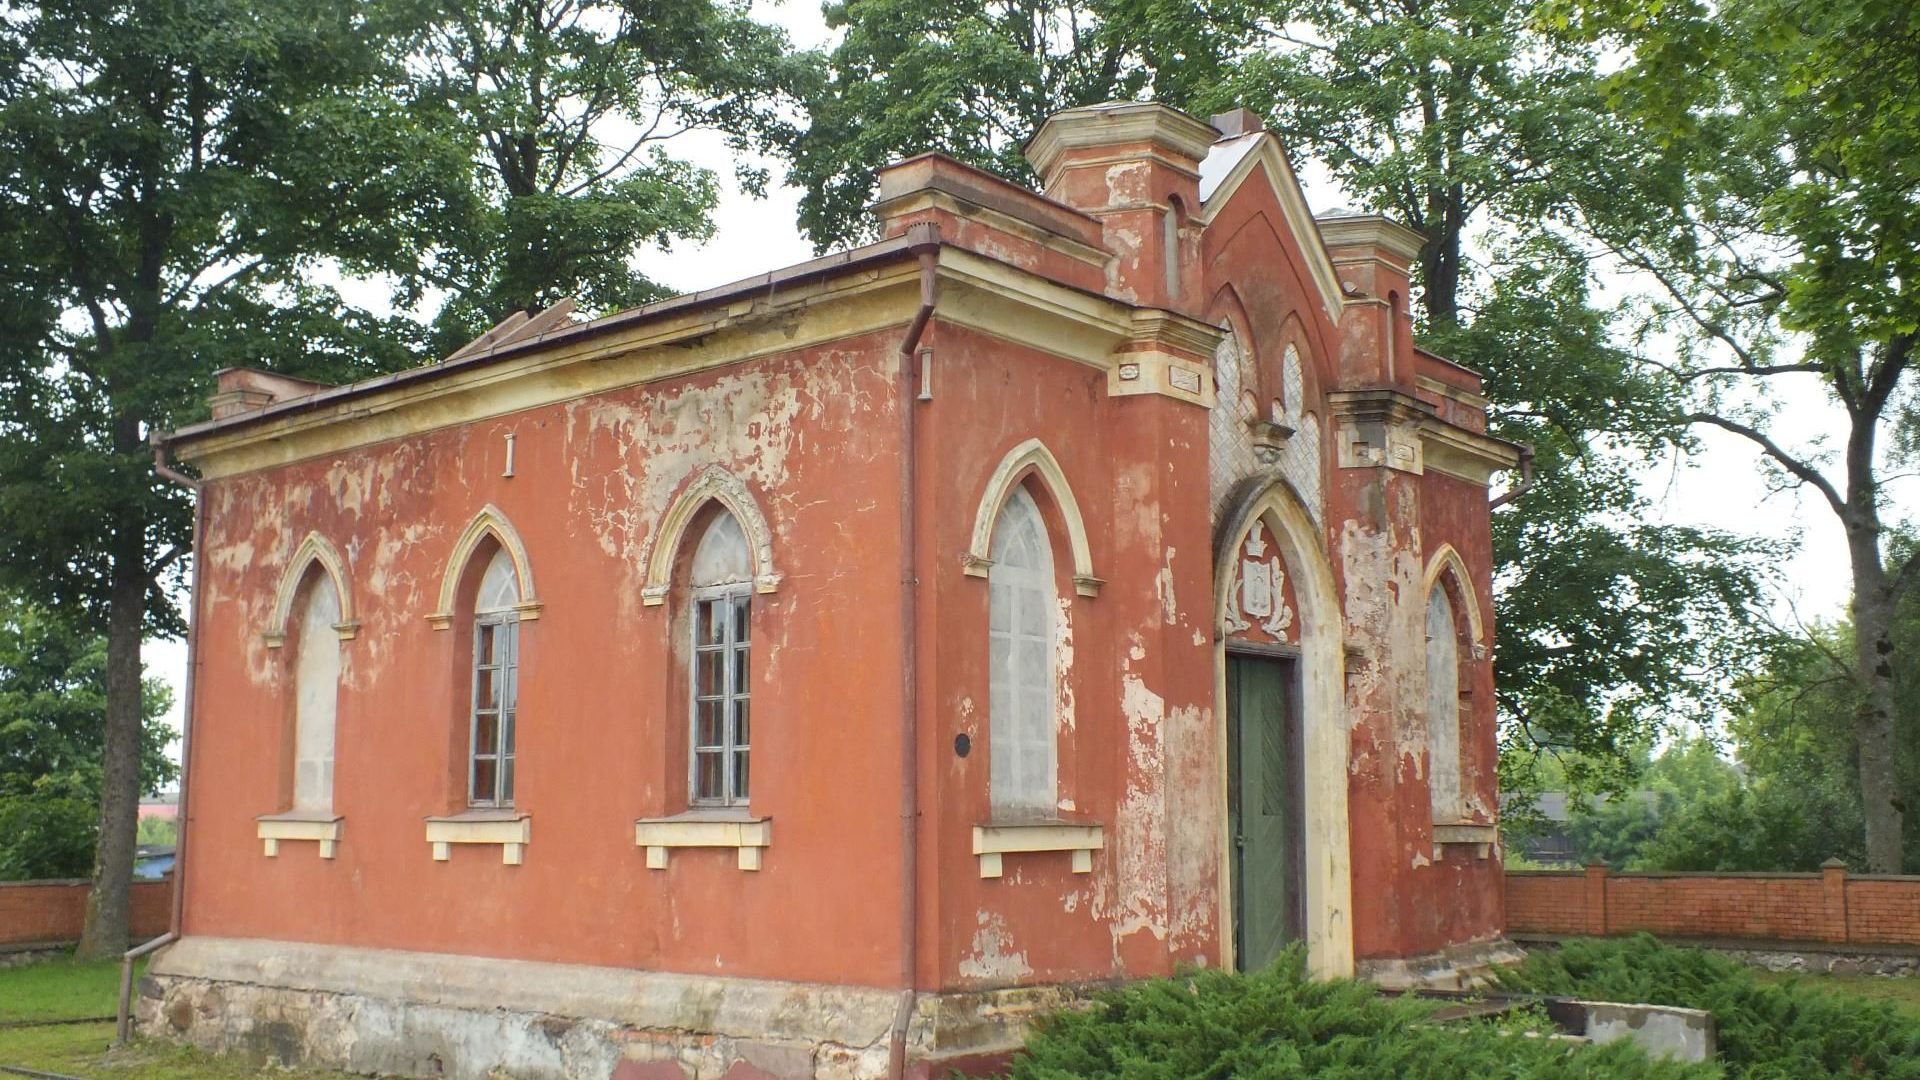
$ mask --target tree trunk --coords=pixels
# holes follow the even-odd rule
[[[1458,324],[1458,294],[1461,254],[1459,229],[1452,224],[1453,216],[1450,204],[1440,201],[1435,203],[1441,212],[1433,218],[1438,231],[1431,235],[1421,254],[1423,292],[1421,302],[1429,329],[1451,327]]]
[[[1893,697],[1892,640],[1894,602],[1880,554],[1876,528],[1849,529],[1853,573],[1855,640],[1855,675],[1859,702],[1854,724],[1862,800],[1868,868],[1870,873],[1901,874],[1904,856],[1904,802],[1901,798],[1895,764],[1898,745]]]
[[[137,837],[143,712],[141,649],[148,578],[144,550],[144,524],[133,511],[133,521],[122,521],[115,535],[107,615],[106,690],[106,720],[98,842],[82,936],[76,955],[83,959],[112,959],[127,951],[130,941],[130,893]]]

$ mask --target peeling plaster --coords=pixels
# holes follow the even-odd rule
[[[1032,974],[1025,951],[1012,951],[1013,939],[1001,915],[982,911],[978,915],[978,928],[973,936],[969,952],[959,963],[958,970],[963,977],[980,982],[1013,983]]]
[[[1161,727],[1166,711],[1163,697],[1149,689],[1137,673],[1125,672],[1121,682],[1121,712],[1127,723],[1127,786],[1116,810],[1115,843],[1108,849],[1117,871],[1113,895],[1096,899],[1095,915],[1108,921],[1116,952],[1124,939],[1144,931],[1163,941],[1168,931],[1167,910],[1166,808],[1161,789],[1165,766]]]
[[[1178,620],[1177,602],[1175,593],[1173,572],[1171,564],[1176,554],[1176,548],[1169,546],[1165,549],[1163,565],[1155,576],[1155,587],[1163,622],[1167,625],[1175,625]]]

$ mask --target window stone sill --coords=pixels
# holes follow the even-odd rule
[[[426,840],[431,844],[435,861],[449,861],[452,844],[496,844],[502,847],[502,860],[504,865],[523,865],[525,847],[530,843],[530,817],[527,813],[508,809],[476,809],[454,815],[427,817],[426,822]]]
[[[771,818],[752,817],[743,812],[719,810],[696,810],[670,817],[638,819],[635,824],[635,844],[645,849],[647,867],[661,871],[667,867],[669,848],[730,848],[737,850],[738,868],[754,872],[761,868],[762,852],[771,843]]]
[[[1433,838],[1436,860],[1444,859],[1448,846],[1472,846],[1476,859],[1484,859],[1490,856],[1493,844],[1498,840],[1498,824],[1465,822],[1451,823],[1437,823],[1433,824]]]
[[[341,832],[342,817],[327,812],[289,811],[256,817],[257,837],[262,841],[265,857],[277,857],[281,841],[317,841],[319,858],[334,859]]]
[[[1092,852],[1104,849],[1104,829],[1100,823],[1079,823],[1055,820],[979,824],[973,827],[973,853],[979,857],[980,877],[999,878],[1003,873],[1004,854],[1061,851],[1070,852],[1072,869],[1075,874],[1091,873]]]

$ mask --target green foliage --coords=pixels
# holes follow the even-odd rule
[[[1523,964],[1499,974],[1503,989],[1594,999],[1647,1003],[1708,1010],[1714,1015],[1723,1063],[1731,1080],[1819,1080],[1870,1076],[1890,1080],[1920,1078],[1920,1021],[1887,1003],[1825,992],[1806,982],[1770,983],[1730,959],[1699,950],[1666,947],[1645,934],[1630,938],[1569,941],[1560,949],[1534,951]]]
[[[1230,47],[1206,0],[1014,0],[1008,4],[965,0],[837,0],[826,7],[829,25],[843,31],[806,103],[809,126],[789,141],[790,181],[802,189],[800,226],[821,250],[874,234],[866,209],[873,198],[878,168],[914,154],[934,150],[1025,183],[1033,179],[1021,150],[1048,115],[1065,108],[1151,93],[1157,100],[1183,105],[1222,75]]]
[[[50,789],[26,795],[0,796],[0,881],[86,878],[92,870],[98,825],[98,811],[95,802]]]
[[[1714,4],[1698,0],[1554,0],[1541,16],[1624,59],[1605,87],[1610,109],[1638,126],[1650,151],[1633,185],[1581,182],[1569,225],[1642,278],[1653,293],[1643,332],[1671,335],[1677,346],[1661,366],[1687,387],[1690,420],[1746,439],[1786,485],[1807,487],[1824,502],[1847,537],[1855,643],[1848,668],[1858,696],[1852,728],[1868,864],[1880,872],[1898,872],[1904,858],[1906,809],[1897,760],[1905,743],[1893,697],[1895,673],[1906,664],[1890,632],[1895,602],[1920,571],[1885,518],[1893,511],[1887,481],[1908,451],[1917,394],[1912,365],[1920,339],[1920,209],[1913,196],[1920,183],[1920,24],[1912,4],[1886,0],[1842,0],[1810,6],[1788,0]],[[1824,394],[1834,421],[1828,430],[1798,440],[1776,430],[1774,413],[1785,395]]]
[[[1264,972],[1247,975],[1208,971],[1131,985],[1101,994],[1088,1009],[1063,1011],[1044,1021],[1006,1075],[1012,1080],[1176,1080],[1394,1077],[1398,1080],[1457,1080],[1462,1077],[1506,1077],[1514,1080],[1663,1078],[1718,1077],[1715,1068],[1650,1060],[1630,1044],[1575,1048],[1536,1035],[1549,1027],[1537,1016],[1493,1024],[1440,1025],[1431,1022],[1432,1002],[1384,997],[1368,985],[1351,981],[1314,981],[1305,974],[1303,951],[1296,947]]]
[[[461,218],[444,236],[404,297],[414,302],[430,287],[447,296],[437,318],[434,350],[445,353],[515,310],[535,310],[569,296],[596,312],[631,306],[665,294],[629,264],[642,246],[707,239],[720,192],[715,175],[667,153],[668,141],[693,127],[725,131],[736,151],[792,138],[785,111],[812,76],[812,59],[792,54],[785,32],[755,20],[744,0],[675,0],[663,4],[617,0],[486,0],[434,5],[414,56],[419,95],[437,117],[436,132],[468,159],[456,172]],[[746,174],[750,187],[765,178]]]
[[[105,694],[105,641],[19,601],[0,595],[0,880],[86,877],[91,870],[98,827],[98,805],[103,773]],[[165,750],[174,733],[159,720],[170,704],[170,689],[159,679],[148,679],[142,702],[141,788],[152,792],[173,779],[178,772]]]
[[[179,832],[177,820],[157,817],[144,817],[139,820],[136,836],[137,844],[144,846],[172,846],[177,844]]]
[[[0,593],[0,798],[51,792],[51,797],[98,798],[102,764],[105,704],[105,643],[101,638]],[[177,769],[165,750],[176,734],[159,721],[171,705],[171,691],[162,679],[148,678],[142,696],[141,790],[154,793],[177,776]]]
[[[1726,727],[1739,767],[1738,771],[1706,740],[1681,740],[1641,767],[1638,791],[1626,798],[1593,803],[1572,811],[1567,827],[1579,853],[1622,869],[1659,871],[1810,872],[1836,857],[1860,869],[1867,865],[1856,746],[1852,726],[1861,700],[1850,670],[1853,642],[1849,624],[1816,625],[1798,637],[1777,637],[1753,670],[1736,680]],[[1920,746],[1901,746],[1895,771],[1900,795],[1910,806],[1920,802]],[[1891,634],[1898,650],[1920,648],[1920,599],[1910,596],[1900,604]],[[1904,728],[1920,720],[1920,681],[1903,668],[1894,677],[1894,704]],[[1906,838],[1906,860],[1920,862],[1920,838]],[[1570,783],[1558,773],[1543,777],[1545,788],[1562,789]]]

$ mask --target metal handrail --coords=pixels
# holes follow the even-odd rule
[[[132,990],[132,973],[135,962],[177,939],[177,934],[170,931],[129,950],[123,955],[119,993],[115,1046],[123,1045],[131,1035],[131,1016],[130,1005]]]

